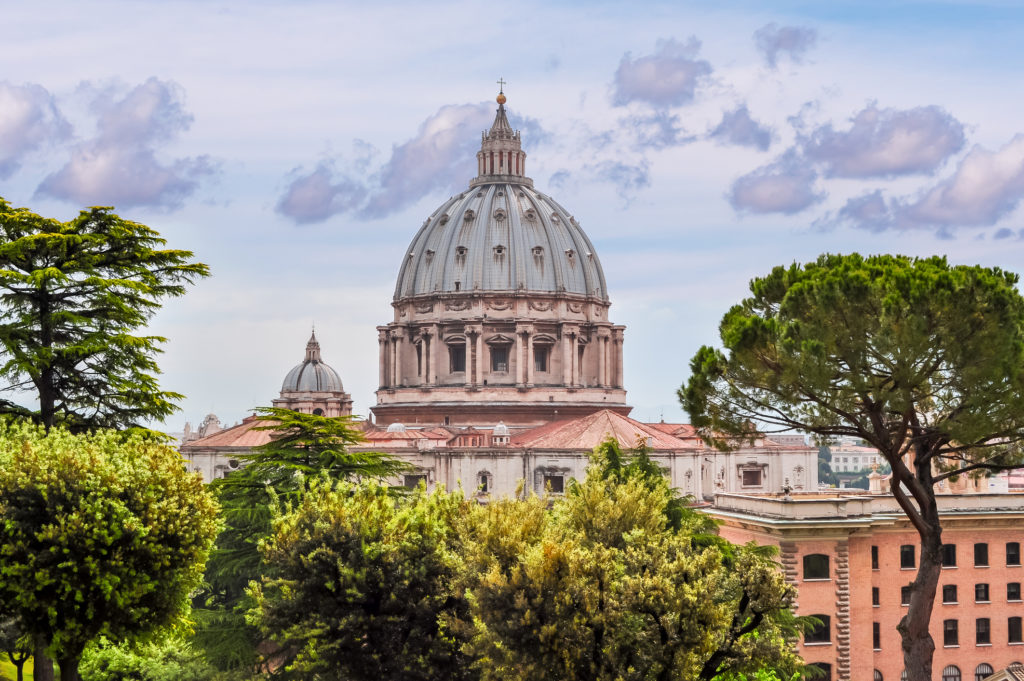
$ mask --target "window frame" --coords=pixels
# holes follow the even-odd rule
[[[879,622],[873,622],[872,630],[873,642],[873,651],[881,651],[881,631]]]
[[[1007,582],[1006,596],[1007,602],[1020,602],[1022,599],[1021,582]],[[1011,587],[1015,587],[1016,597],[1011,597]]]
[[[500,373],[505,374],[509,373],[510,367],[510,355],[509,346],[505,345],[494,345],[490,347],[490,373]]]
[[[448,346],[449,352],[449,374],[465,373],[466,369],[467,359],[466,344],[460,343],[456,344],[452,344]],[[461,368],[456,367],[461,364]]]
[[[974,673],[975,681],[981,681],[995,673],[993,666],[987,663],[983,662],[977,665]]]
[[[902,587],[900,592],[901,600],[900,604],[905,607],[909,606],[912,595],[912,585],[906,585]]]
[[[991,645],[991,618],[983,617],[981,618],[976,618],[976,645]]]
[[[811,616],[821,621],[821,625],[809,632],[805,631],[804,636],[804,646],[825,645],[831,645],[832,641],[831,636],[831,618],[829,615],[816,613]]]
[[[880,607],[880,591],[879,587],[872,587],[872,607]]]
[[[831,557],[827,554],[815,553],[813,554],[807,554],[802,557],[802,581],[831,581]],[[809,572],[813,572],[820,575],[822,564],[812,565],[816,561],[808,559],[821,559],[824,558],[824,576],[808,576]],[[812,570],[808,567],[817,568]]]
[[[1019,644],[1024,643],[1024,625],[1022,625],[1022,618],[1019,616],[1012,616],[1007,619],[1007,640],[1008,644]]]
[[[871,566],[872,570],[879,570],[879,547],[876,545],[871,545]]]
[[[989,561],[988,542],[979,542],[974,544],[974,567],[989,567]],[[979,549],[983,555],[979,556]]]
[[[545,493],[556,494],[564,494],[565,486],[565,475],[557,473],[544,473],[542,479],[542,488]],[[549,482],[550,482],[556,479],[559,481],[556,490],[556,485],[552,484],[549,488]]]
[[[974,594],[975,603],[991,603],[990,596],[991,596],[990,589],[990,585],[987,583],[976,583],[975,586],[975,596]],[[979,598],[979,590],[983,590],[984,598]]]
[[[941,557],[941,568],[953,568],[957,567],[957,557],[956,544],[942,544],[940,551]]]
[[[962,673],[960,669],[957,665],[948,665],[942,670],[941,677],[942,681],[962,681]]]
[[[916,569],[916,546],[912,544],[908,545],[900,545],[900,569],[908,570],[911,569]]]
[[[944,604],[958,604],[958,590],[956,584],[945,584],[941,586],[942,602]]]
[[[1020,542],[1006,542],[1006,565],[1009,567],[1021,566]],[[1011,562],[1011,557],[1012,555],[1015,562]]]
[[[958,619],[943,619],[943,647],[959,647],[959,630]]]

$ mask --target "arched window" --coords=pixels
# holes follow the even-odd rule
[[[828,663],[817,662],[806,665],[808,669],[815,669],[819,671],[819,673],[805,676],[808,681],[832,681],[832,665]]]
[[[324,415],[324,411],[320,408],[315,408],[312,413],[317,416],[322,416]]]
[[[805,633],[805,644],[822,643],[827,643],[831,642],[830,622],[830,616],[823,614],[815,614],[811,616],[814,617],[821,623],[812,630]]]
[[[955,665],[947,665],[942,672],[942,681],[961,681],[961,670]]]
[[[804,580],[825,580],[829,579],[829,568],[830,560],[828,554],[811,554],[803,556],[803,576]]]
[[[876,668],[873,672],[873,681],[884,681],[882,673],[878,670]]]
[[[982,663],[977,666],[975,672],[975,681],[981,681],[994,673],[994,670],[992,666],[986,663]]]

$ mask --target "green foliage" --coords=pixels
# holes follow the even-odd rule
[[[217,505],[198,477],[185,471],[177,451],[143,437],[106,431],[75,435],[56,427],[47,434],[40,428],[24,425],[0,425],[0,600],[20,619],[26,634],[42,640],[66,667],[74,665],[87,645],[102,635],[114,640],[132,640],[175,624],[187,613],[189,593],[198,586],[206,559],[219,526]]]
[[[245,467],[211,484],[223,509],[225,527],[218,539],[206,571],[207,586],[195,599],[197,627],[196,641],[212,664],[219,669],[254,669],[262,663],[262,657],[256,649],[262,638],[256,628],[246,624],[244,615],[253,605],[246,592],[248,584],[267,572],[258,550],[259,542],[270,535],[272,512],[299,500],[312,477],[323,476],[336,480],[351,480],[363,477],[385,478],[405,470],[405,465],[390,456],[375,452],[349,452],[348,448],[365,442],[352,417],[327,417],[275,408],[261,408],[256,411],[267,423],[260,428],[272,431],[271,441],[239,457]]]
[[[454,589],[461,567],[456,528],[458,519],[469,507],[462,494],[427,493],[422,486],[406,499],[396,498],[387,487],[368,481],[357,485],[320,479],[313,482],[306,493],[273,521],[273,533],[262,548],[272,576],[251,587],[257,605],[252,619],[283,648],[288,678],[343,678],[355,681],[453,679],[471,678],[459,638],[447,623],[464,616],[465,602]]]
[[[795,631],[787,609],[794,592],[771,559],[761,547],[733,547],[723,552],[722,542],[693,542],[694,534],[707,531],[707,523],[691,511],[679,519],[668,512],[673,496],[659,471],[656,477],[641,458],[632,469],[618,449],[606,443],[600,447],[585,482],[571,486],[567,495],[548,512],[543,499],[503,500],[475,510],[468,529],[466,577],[472,616],[472,640],[469,646],[482,679],[552,680],[709,680],[728,672],[754,671],[766,663],[791,672],[799,666],[785,638]]]
[[[928,628],[938,578],[942,528],[935,499],[934,484],[964,474],[980,474],[1022,466],[1020,441],[1024,440],[1024,300],[1017,290],[1018,276],[995,268],[951,266],[941,257],[918,259],[887,255],[865,257],[854,255],[823,255],[814,263],[775,268],[768,276],[751,281],[751,295],[726,313],[719,328],[724,351],[703,346],[691,361],[692,375],[678,396],[703,437],[720,448],[757,436],[757,430],[774,427],[812,433],[822,443],[839,436],[853,436],[878,449],[893,471],[892,492],[921,537],[921,561],[908,612],[900,626],[906,652],[905,665],[912,681],[930,678],[933,645]]]
[[[209,681],[214,674],[200,654],[179,638],[170,637],[163,640],[150,642],[133,646],[125,643],[116,644],[103,639],[89,646],[84,653],[79,669],[82,678],[88,681]]]
[[[120,218],[105,208],[89,208],[68,222],[47,219],[0,199],[0,378],[7,381],[4,391],[32,391],[39,400],[39,411],[5,400],[0,401],[0,413],[31,417],[50,427],[59,422],[74,430],[102,427],[119,428],[136,426],[149,419],[160,419],[174,412],[178,393],[160,391],[155,376],[159,372],[154,358],[164,337],[134,335],[160,306],[162,299],[183,295],[187,285],[209,274],[207,266],[191,261],[191,251],[161,249],[165,242],[152,228]]]

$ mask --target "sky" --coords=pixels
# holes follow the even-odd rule
[[[275,397],[315,325],[324,359],[339,372],[360,416],[369,412],[377,385],[377,326],[391,321],[394,283],[404,251],[424,219],[475,175],[480,132],[493,120],[498,78],[504,79],[510,120],[522,133],[529,176],[576,217],[593,242],[606,272],[613,322],[626,325],[625,384],[636,419],[686,422],[674,393],[687,377],[689,360],[701,345],[717,343],[717,322],[747,293],[749,281],[779,265],[811,261],[822,253],[899,253],[1024,271],[1024,96],[1019,65],[1024,61],[1024,9],[1016,2],[798,1],[790,2],[320,2],[296,0],[29,3],[0,0],[5,29],[0,54],[0,197],[48,217],[69,220],[84,206],[103,205],[158,230],[173,248],[190,249],[214,274],[155,314],[149,330],[164,337],[161,386],[187,396],[165,426],[173,431],[212,412],[231,424]]]

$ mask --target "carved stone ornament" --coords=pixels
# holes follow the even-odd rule
[[[428,302],[426,303],[418,303],[414,304],[414,308],[417,313],[429,313],[433,311],[434,307],[433,302]]]
[[[445,309],[449,311],[461,311],[469,309],[472,305],[471,301],[467,300],[454,300],[445,302]]]
[[[583,303],[569,302],[567,304],[570,311],[576,313],[581,313],[583,310]]]
[[[506,310],[511,308],[513,304],[511,300],[489,300],[484,302],[488,309],[495,310]]]
[[[534,301],[532,300],[528,302],[530,309],[538,311],[550,311],[553,307],[553,302],[547,301]]]

